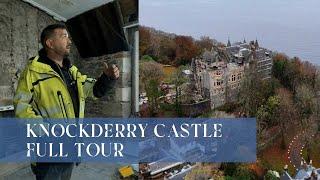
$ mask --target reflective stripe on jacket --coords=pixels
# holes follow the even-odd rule
[[[19,80],[17,89],[14,98],[15,114],[17,118],[75,118],[73,103],[66,85],[62,78],[49,65],[39,62],[38,63],[39,56],[36,56],[34,59],[29,61]],[[93,94],[93,87],[96,81],[95,79],[89,78],[85,75],[82,75],[74,65],[69,70],[73,78],[76,82],[78,90],[79,106],[79,118],[84,118],[85,98],[90,97],[95,98]]]

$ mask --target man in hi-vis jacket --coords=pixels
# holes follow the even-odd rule
[[[115,80],[119,78],[119,70],[115,65],[109,66],[105,63],[102,75],[96,80],[81,74],[75,66],[71,64],[69,59],[67,58],[70,52],[71,42],[67,31],[65,25],[59,24],[54,24],[46,27],[41,34],[41,41],[43,48],[39,52],[38,56],[29,59],[25,69],[20,77],[14,99],[15,114],[17,118],[64,118],[84,118],[85,99],[88,97],[97,98],[102,97],[114,84]],[[37,180],[59,179],[64,180],[70,179],[73,167],[73,163],[33,163],[31,167],[36,176]]]

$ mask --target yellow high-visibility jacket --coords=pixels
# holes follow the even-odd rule
[[[34,59],[29,61],[19,80],[17,89],[14,98],[14,102],[15,114],[17,118],[75,118],[73,103],[65,83],[58,73],[53,70],[50,65],[38,61],[39,57],[37,55]],[[79,118],[84,118],[85,100],[88,97],[95,98],[93,94],[93,87],[96,80],[92,78],[88,78],[86,75],[82,75],[74,65],[69,70],[77,85],[79,102]]]

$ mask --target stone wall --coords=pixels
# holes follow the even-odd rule
[[[1,77],[0,75],[0,101],[5,100],[12,100],[16,88],[19,75],[24,68],[29,58],[36,56],[38,51],[41,47],[40,40],[40,34],[43,28],[50,24],[57,23],[52,17],[32,6],[19,0],[1,0],[0,3],[0,70]],[[79,57],[78,53],[75,47],[73,47],[71,57]]]
[[[86,72],[87,75],[91,77],[97,78],[101,75],[103,66],[102,62],[106,62],[109,64],[116,64],[120,71],[120,76],[115,85],[113,89],[107,93],[107,95],[97,100],[92,100],[88,99],[86,103],[86,117],[128,117],[131,113],[131,57],[129,52],[120,52],[114,54],[84,59],[76,62],[81,73],[82,72]]]
[[[207,100],[196,103],[190,104],[181,104],[181,108],[183,115],[183,116],[188,117],[195,117],[201,115],[201,114],[209,112],[211,109],[211,104],[210,100]]]

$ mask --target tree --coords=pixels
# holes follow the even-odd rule
[[[272,171],[270,169],[264,177],[265,180],[278,180],[280,177],[279,173],[276,171]]]
[[[147,51],[149,48],[149,43],[151,39],[151,35],[150,31],[145,27],[141,26],[139,28],[139,53],[141,56],[145,55]]]
[[[153,57],[154,59],[158,59],[160,54],[160,45],[161,37],[155,34],[151,34],[151,37],[150,38],[148,51],[146,53]]]
[[[148,97],[148,106],[152,116],[154,116],[157,112],[159,107],[158,98],[163,94],[159,88],[159,84],[160,85],[158,81],[154,79],[152,79],[146,84],[148,84],[145,89]]]
[[[295,57],[290,60],[286,55],[282,54],[276,54],[273,58],[273,67],[272,72],[274,77],[278,79],[284,87],[289,89],[290,90],[294,93],[296,93],[297,88],[301,82],[302,82],[311,86],[311,87],[315,87],[316,81],[317,71],[315,66],[308,62],[307,61],[303,62],[297,57]]]
[[[161,63],[165,64],[169,64],[173,65],[173,62],[176,57],[176,45],[174,39],[165,36],[161,38],[160,45],[160,50],[159,59]]]
[[[180,98],[182,94],[181,91],[181,85],[186,82],[187,82],[187,78],[184,75],[182,71],[188,68],[186,67],[188,66],[179,66],[175,72],[170,76],[170,82],[175,85],[176,101],[175,102],[176,111],[178,115],[181,115],[181,111],[180,104],[181,106]]]
[[[260,106],[257,112],[258,126],[258,134],[260,134],[263,130],[268,128],[271,126],[277,125],[277,109],[279,108],[280,102],[279,98],[276,96],[270,96],[268,99],[266,104]]]
[[[287,80],[285,76],[286,75],[284,75],[288,65],[289,61],[289,57],[283,54],[277,54],[273,57],[273,61],[272,74],[273,76],[282,82],[288,81]],[[288,87],[288,86],[289,85],[285,86]]]
[[[140,56],[147,55],[151,56],[153,59],[157,59],[159,58],[160,50],[160,36],[159,36],[156,34],[151,32],[151,28],[150,28],[142,26],[140,27],[139,28],[139,34],[140,38],[139,43],[139,48]]]
[[[223,172],[218,169],[217,168],[214,164],[211,164],[210,163],[203,165],[199,165],[191,170],[184,178],[186,180],[205,180],[209,179],[222,180],[224,179]]]
[[[177,36],[175,37],[176,51],[176,56],[175,63],[177,66],[182,65],[190,64],[193,57],[194,59],[199,53],[199,51],[197,47],[194,42],[193,38],[189,36]]]
[[[142,63],[143,62],[154,61],[152,57],[148,55],[143,55],[141,58]]]
[[[242,80],[241,85],[239,92],[238,101],[242,108],[248,116],[252,117],[256,116],[256,114],[260,106],[264,104],[269,97],[270,96],[274,94],[274,90],[275,86],[273,81],[263,80],[261,76],[262,75],[258,73],[258,71],[253,67],[247,70],[246,71],[244,77]]]
[[[240,165],[239,167],[238,165],[235,175],[233,177],[240,180],[253,180],[257,179],[257,176],[254,171],[248,168],[248,166],[244,165]]]
[[[300,122],[302,127],[304,127],[304,121],[308,120],[311,116],[315,110],[316,107],[315,96],[314,92],[312,91],[311,87],[308,86],[304,84],[300,84],[297,88],[295,96],[296,103],[300,110]]]
[[[314,88],[315,96],[315,115],[318,120],[318,131],[320,131],[320,74],[318,70],[316,73],[315,84]]]
[[[247,165],[236,163],[222,163],[221,167],[221,170],[225,171],[224,172],[225,177],[226,175],[226,179],[234,179],[253,180],[257,178],[257,176],[254,171],[251,170]]]
[[[209,50],[213,47],[214,43],[214,40],[207,36],[203,36],[199,38],[201,39],[196,41],[196,44],[202,53],[205,49]]]
[[[149,102],[148,107],[152,114],[154,114],[157,112],[159,104],[158,103],[158,98],[162,95],[160,90],[159,88],[160,82],[164,75],[163,70],[161,65],[153,61],[146,61],[148,62],[144,62],[140,63],[140,77],[139,75],[140,81],[139,79],[140,85],[140,91],[146,91]]]
[[[319,92],[320,90],[320,69],[316,71],[315,78],[315,83],[314,88],[315,92]]]
[[[220,169],[224,171],[225,176],[229,176],[231,177],[235,175],[236,173],[237,167],[240,165],[237,163],[222,163]]]
[[[284,150],[286,148],[285,135],[285,134],[290,123],[293,123],[297,121],[297,116],[298,118],[296,106],[293,101],[293,96],[291,92],[284,88],[279,88],[276,93],[277,97],[279,98],[279,102],[280,102],[279,106],[277,109],[277,116],[278,124],[280,125],[280,129],[281,133],[282,143],[281,145]]]
[[[299,81],[299,77],[301,70],[301,62],[298,58],[294,58],[290,61],[288,57],[286,55],[282,54],[278,54],[273,57],[273,63],[274,61],[272,73],[273,71],[273,76],[278,79],[283,86],[294,92],[295,92],[296,85],[297,85]]]
[[[317,79],[317,69],[314,65],[307,61],[306,61],[304,62],[303,63],[302,74],[301,81],[308,85],[312,88],[315,88]]]

